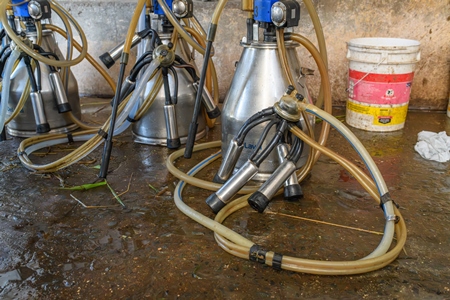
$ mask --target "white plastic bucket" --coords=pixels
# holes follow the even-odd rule
[[[403,128],[406,118],[415,66],[420,59],[419,42],[414,40],[391,38],[358,38],[348,41],[348,47],[347,58],[349,62],[348,95],[346,114],[346,122],[351,126],[370,131],[395,131]]]

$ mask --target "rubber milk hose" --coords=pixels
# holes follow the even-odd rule
[[[390,214],[395,215],[398,219],[398,223],[394,225],[397,233],[397,244],[393,249],[387,252],[392,240],[389,227],[385,232],[386,237],[383,237],[382,241],[379,246],[369,255],[358,261],[316,261],[286,256],[282,256],[281,267],[283,269],[314,274],[329,275],[334,275],[357,274],[372,271],[385,266],[394,260],[398,255],[404,246],[406,239],[406,229],[403,218],[401,217],[400,212],[393,207],[391,202],[386,202],[384,206],[386,212],[387,218],[391,218]],[[175,202],[177,206],[183,213],[216,233],[216,238],[220,241],[219,245],[232,254],[245,258],[249,258],[249,253],[255,244],[228,228],[220,224],[225,218],[236,210],[247,206],[246,199],[249,195],[240,198],[230,203],[221,210],[216,218],[219,222],[214,221],[199,213],[189,207],[182,201],[181,194],[185,184],[182,180],[177,186],[175,193]],[[376,166],[373,170],[373,165],[366,156],[365,149],[353,135],[345,136],[368,163],[368,166],[375,179],[380,191],[384,191],[386,186],[382,179],[378,174],[379,172]],[[315,113],[327,121],[341,123],[311,105],[306,108],[311,113]],[[209,158],[199,164],[190,171],[188,176],[193,176],[214,159],[218,157],[216,153],[214,158]],[[267,250],[265,264],[272,265],[274,262],[275,253]],[[347,131],[341,128],[341,124],[336,126],[342,134],[347,134]],[[204,146],[202,145],[193,148],[197,151],[213,145]],[[394,224],[394,219],[388,219],[387,224]],[[170,156],[167,161],[173,162],[174,156]],[[354,170],[358,168],[353,164],[350,164]],[[221,239],[220,236],[225,236],[225,240]],[[370,177],[363,180],[369,181]],[[375,188],[375,184],[370,186]]]
[[[1,93],[1,97],[2,101],[0,101],[0,129],[1,131],[4,127],[6,119],[6,115],[8,107],[8,101],[10,93],[11,83],[10,79],[15,63],[19,57],[21,53],[16,49],[14,49],[11,54],[6,63],[3,76],[3,84]],[[4,15],[1,12],[0,15]]]

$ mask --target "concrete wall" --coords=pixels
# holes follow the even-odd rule
[[[449,96],[450,4],[449,0],[315,0],[314,2],[323,26],[328,49],[330,75],[333,93],[333,101],[335,105],[344,105],[347,96],[346,92],[348,64],[346,57],[346,42],[353,38],[362,37],[393,37],[419,40],[421,44],[421,60],[417,65],[411,96],[410,108],[441,110],[446,109]],[[77,1],[60,1],[64,7],[68,8],[84,29],[89,41],[89,52],[96,58],[105,51],[110,49],[125,37],[129,23],[136,1]],[[216,52],[214,59],[219,75],[221,98],[225,95],[233,76],[234,66],[242,51],[238,41],[245,35],[245,22],[246,14],[239,9],[240,1],[230,0],[220,20],[218,33],[215,44]],[[86,62],[73,68],[79,83],[81,93],[87,95],[112,95],[111,91],[102,78]],[[195,15],[207,29],[216,2],[208,2],[194,1]],[[313,26],[302,2],[301,24],[294,30],[316,42]],[[303,66],[316,69],[314,62],[309,54],[300,49],[299,56]],[[320,78],[317,71],[316,76],[310,78],[308,83],[313,96],[317,95]],[[116,80],[118,68],[114,67],[109,72]],[[201,61],[199,54],[196,60]]]

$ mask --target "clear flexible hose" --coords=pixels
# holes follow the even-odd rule
[[[372,271],[383,267],[394,261],[401,251],[406,241],[406,227],[403,219],[399,211],[393,206],[395,215],[400,219],[395,226],[395,230],[397,234],[397,243],[394,248],[387,252],[380,251],[378,247],[371,255],[367,256],[360,260],[352,261],[321,261],[311,260],[287,256],[283,256],[281,267],[283,269],[299,272],[323,275],[339,275],[358,274]],[[220,247],[231,254],[248,259],[250,250],[254,243],[221,224],[229,215],[240,209],[248,206],[247,201],[249,194],[237,199],[226,206],[219,212],[214,221],[192,209],[183,202],[182,197],[182,191],[185,185],[185,181],[180,181],[175,190],[175,204],[184,214],[206,227],[215,232],[215,237]],[[362,177],[362,182],[372,182],[368,187],[374,189],[371,194],[379,195],[372,180],[362,171],[356,171],[358,168],[353,164],[349,162],[345,162],[351,172],[356,177]],[[197,165],[185,175],[193,178],[195,174],[218,157],[218,154],[214,154]],[[265,264],[270,266],[273,265],[274,251],[268,251],[265,258]],[[194,147],[194,151],[205,149],[216,144],[209,143]],[[167,161],[173,163],[174,156],[170,156]],[[200,180],[191,178],[191,182],[196,182]],[[311,142],[321,147],[318,143],[310,139]],[[376,168],[372,173],[380,172]],[[353,140],[353,137],[349,137],[348,140]],[[374,199],[379,202],[379,197]],[[298,132],[304,133],[298,129]],[[360,148],[357,144],[356,148]]]
[[[312,0],[302,0],[305,5],[312,21],[315,32],[317,38],[320,54],[327,69],[328,69],[328,64],[327,51],[325,39],[321,23],[316,10],[315,9]],[[320,108],[323,106],[324,102],[323,86],[320,89],[318,98],[316,102],[316,106]]]
[[[32,171],[43,172],[54,172],[69,166],[84,158],[99,146],[104,141],[102,137],[97,134],[98,129],[72,133],[73,141],[85,141],[85,143],[69,154],[51,163],[42,165],[37,165],[32,163],[28,155],[37,150],[47,147],[67,142],[67,135],[63,134],[51,134],[29,138],[21,142],[17,151],[19,158],[24,166]],[[137,95],[138,91],[144,92],[148,81],[141,80],[135,92],[127,97],[119,106],[119,115],[123,115],[120,119],[116,119],[116,128],[114,135],[119,134],[126,130],[131,123],[123,119],[130,115],[131,118],[134,118],[133,114],[139,115],[142,110],[147,110],[154,100],[161,86],[161,81],[159,76],[142,106],[138,107],[138,101],[134,98],[135,105],[127,105],[132,97],[138,98]],[[154,66],[147,68],[150,75],[154,75],[154,72],[157,67],[158,63],[157,61]],[[109,118],[103,126],[101,130],[106,131],[109,127]],[[122,120],[122,124],[117,122]]]
[[[21,95],[21,96],[14,110],[5,122],[4,126],[5,125],[6,125],[14,119],[20,112],[23,108],[27,100],[28,100],[31,87],[30,81],[28,79],[26,83]],[[33,60],[32,65],[34,62]]]
[[[378,190],[379,197],[383,196],[388,193],[388,189],[384,180],[374,161],[366,149],[353,133],[338,120],[328,113],[320,109],[313,105],[301,103],[299,105],[303,107],[307,112],[319,117],[328,123],[341,133],[349,142],[361,158],[362,159],[374,180]],[[391,200],[383,204],[386,220],[387,218],[383,238],[378,247],[368,258],[378,255],[380,253],[385,253],[390,247],[395,231],[394,224],[395,218],[391,218],[394,214],[394,208]]]
[[[87,52],[86,57],[86,58],[91,64],[102,76],[106,81],[113,91],[114,92],[115,92],[116,86],[114,81],[111,77],[92,56],[88,53]],[[44,29],[48,29],[58,33],[59,34],[63,37],[67,39],[67,34],[64,30],[59,27],[52,24],[44,24],[43,27]],[[82,46],[75,40],[73,40],[73,45],[77,50],[77,51],[81,52],[82,48]]]
[[[14,49],[11,54],[6,63],[3,75],[3,82],[1,94],[0,105],[0,131],[4,129],[6,119],[6,115],[8,106],[8,102],[10,94],[11,84],[11,77],[15,63],[20,56],[20,52],[16,49]]]
[[[158,60],[154,59],[149,65],[144,72],[140,78],[137,85],[135,90],[132,95],[132,96],[126,105],[124,109],[118,116],[116,122],[116,126],[120,126],[126,119],[134,106],[139,104],[139,99],[147,86],[147,83],[151,76],[159,65],[160,63]]]

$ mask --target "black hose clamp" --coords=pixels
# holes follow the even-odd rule
[[[272,268],[276,270],[282,270],[282,261],[283,255],[278,253],[274,253],[274,255],[272,261]]]
[[[388,192],[386,193],[380,197],[380,205],[381,207],[386,203],[393,200],[391,198],[389,192]]]
[[[68,133],[67,135],[68,143],[70,144],[74,143],[74,141],[72,133]]]
[[[99,129],[97,133],[98,135],[105,139],[107,139],[108,135],[109,134],[102,129]]]
[[[400,208],[400,207],[395,201],[391,199],[389,192],[386,193],[380,197],[380,206],[383,211],[385,211],[384,206],[387,202],[391,201],[395,207]],[[388,215],[390,216],[386,216],[386,220],[389,221],[395,221],[395,223],[398,223],[400,219],[399,218],[397,215]]]
[[[386,193],[382,196],[380,198],[380,206],[384,211],[384,209],[383,205],[388,202],[391,201],[392,201],[392,202],[398,210],[400,207],[400,205],[395,202],[395,201],[391,199],[389,192]]]
[[[137,122],[137,120],[133,118],[132,118],[129,116],[127,116],[126,120],[131,123],[133,123]]]
[[[265,264],[267,251],[261,248],[259,245],[255,244],[250,248],[249,255],[249,260],[251,261],[258,262],[264,264]]]

